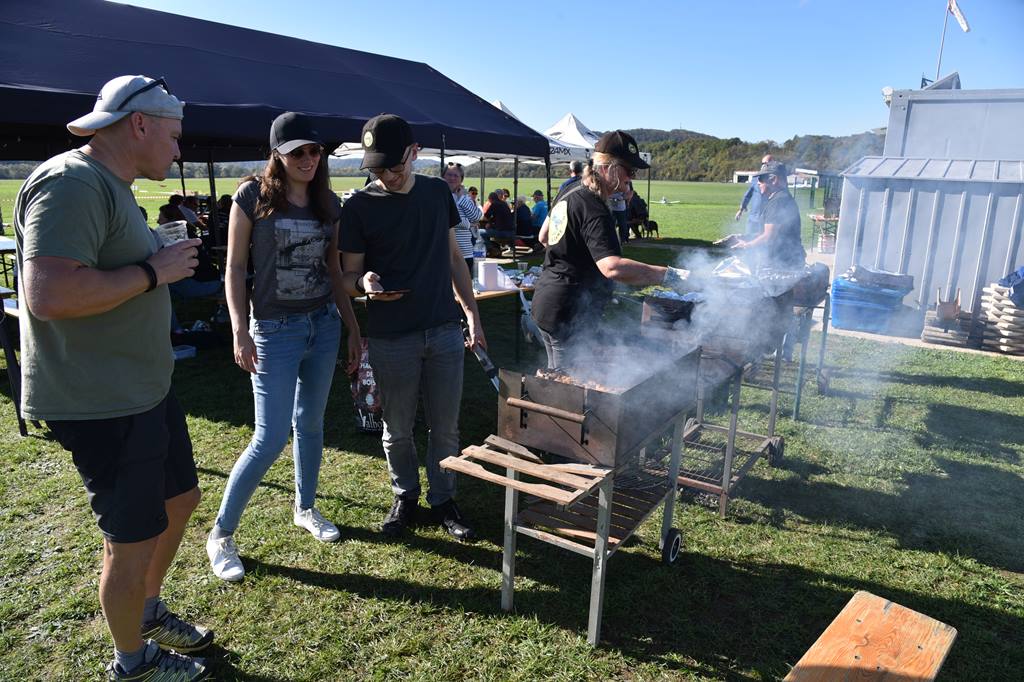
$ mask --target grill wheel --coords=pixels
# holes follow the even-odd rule
[[[662,549],[662,559],[663,563],[670,565],[676,562],[681,551],[682,547],[682,536],[680,530],[673,528],[668,531]]]

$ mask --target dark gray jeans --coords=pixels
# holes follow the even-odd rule
[[[418,401],[422,394],[428,431],[426,466],[429,487],[426,500],[433,507],[453,499],[456,490],[455,475],[440,468],[439,463],[446,457],[459,455],[458,419],[461,400],[465,348],[460,322],[451,322],[427,330],[413,332],[395,338],[369,338],[369,360],[380,390],[384,425],[382,440],[394,494],[409,498],[418,497],[420,492],[418,459],[413,434]]]

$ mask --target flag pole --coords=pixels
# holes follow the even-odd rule
[[[944,16],[944,21],[938,57],[935,80],[938,81],[940,72],[942,55],[944,44],[944,40],[950,12],[949,3],[947,0]]]

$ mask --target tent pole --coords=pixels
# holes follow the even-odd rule
[[[215,246],[219,246],[220,218],[217,211],[217,198],[212,150],[211,148],[208,152],[207,166],[210,189],[210,195],[208,221],[208,230],[212,236],[212,242]]]
[[[647,174],[647,197],[648,213],[648,217],[650,217],[651,199],[651,177],[653,169],[649,166]]]
[[[486,171],[485,166],[485,159],[480,156],[480,194],[481,204],[485,203],[487,195],[485,184]]]
[[[550,160],[550,156],[545,156],[546,180],[547,200],[549,211],[550,212],[552,198],[551,195],[551,176],[552,166]]]
[[[177,166],[178,164],[181,185],[182,193],[183,198],[186,194],[186,190],[184,174],[183,165],[183,161],[180,157],[177,161]]]
[[[441,138],[440,159],[440,169],[439,174],[442,178],[444,176],[445,168],[445,162],[446,140],[445,136],[442,132]]]
[[[518,190],[519,174],[519,156],[514,157],[513,176],[513,195],[514,217],[513,225],[517,227],[517,221],[514,214],[518,211],[517,203],[519,194]],[[514,268],[517,267],[517,251],[516,246],[517,236],[517,229],[514,229],[514,235],[512,240],[511,247]]]

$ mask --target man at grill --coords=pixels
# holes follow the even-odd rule
[[[750,264],[765,267],[793,270],[803,268],[807,256],[801,242],[800,214],[795,200],[786,187],[787,167],[780,161],[768,161],[762,165],[757,177],[758,187],[763,200],[762,216],[763,220],[763,232],[749,240],[740,240],[733,247],[750,253]]]
[[[615,223],[608,202],[612,194],[623,191],[637,170],[650,167],[639,155],[636,141],[627,133],[618,130],[603,134],[595,146],[595,152],[583,170],[581,180],[567,185],[556,198],[540,238],[548,247],[542,272],[537,281],[532,306],[532,315],[540,328],[547,353],[548,367],[553,369],[567,366],[572,346],[583,342],[597,331],[604,306],[611,297],[614,281],[632,285],[673,284],[686,275],[679,269],[650,265],[623,257]]]
[[[368,317],[369,360],[381,393],[384,425],[383,442],[395,500],[382,525],[382,533],[394,538],[414,524],[420,491],[418,460],[412,434],[421,393],[428,430],[426,465],[429,486],[427,497],[435,519],[457,540],[471,540],[475,535],[455,504],[455,473],[440,470],[440,460],[459,453],[458,419],[463,379],[464,353],[463,332],[456,297],[463,310],[469,330],[469,345],[486,345],[470,277],[456,240],[455,227],[462,221],[448,185],[442,180],[412,173],[418,147],[409,124],[397,115],[383,114],[370,119],[362,129],[363,167],[377,177],[342,205],[340,237],[345,286],[351,296],[369,296]]]

